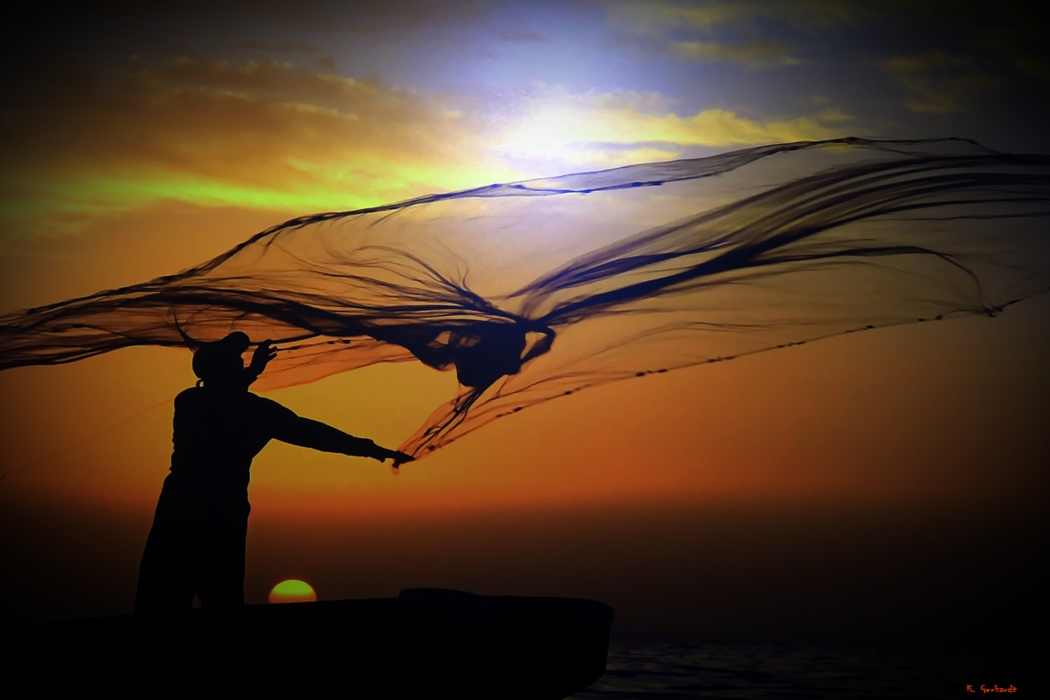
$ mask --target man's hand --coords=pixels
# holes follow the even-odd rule
[[[248,369],[253,381],[263,372],[267,364],[276,357],[277,351],[273,346],[273,341],[269,339],[260,342],[254,353]]]
[[[386,459],[392,459],[394,467],[407,462],[414,461],[414,457],[405,453],[376,446],[375,453],[369,456],[381,462],[385,462]]]

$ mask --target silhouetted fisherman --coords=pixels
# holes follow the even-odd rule
[[[244,606],[243,584],[247,522],[250,509],[247,494],[251,461],[271,439],[328,452],[369,457],[382,461],[391,457],[396,464],[413,460],[409,455],[377,446],[372,440],[354,437],[325,424],[299,416],[276,402],[247,391],[276,353],[269,339],[259,344],[247,369],[241,357],[251,343],[247,335],[237,331],[216,342],[202,345],[193,356],[193,371],[202,380],[176,397],[173,430],[173,451],[169,476],[165,480],[141,563],[135,607],[136,614],[162,614],[191,609],[195,592],[203,609],[220,610]]]

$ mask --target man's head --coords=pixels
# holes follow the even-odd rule
[[[250,383],[242,356],[250,345],[250,338],[243,332],[232,332],[221,340],[202,344],[193,355],[192,366],[195,375],[210,387],[246,389]]]

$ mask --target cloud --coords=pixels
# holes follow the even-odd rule
[[[253,41],[243,41],[235,43],[234,48],[247,50],[260,51],[268,53],[322,53],[321,49],[311,44],[300,42],[275,42]]]
[[[895,56],[887,59],[882,63],[885,68],[892,71],[907,72],[926,72],[938,69],[947,68],[967,67],[973,65],[973,59],[963,56],[952,55],[936,49],[922,54],[903,56]]]
[[[587,129],[595,139],[617,143],[630,142],[666,142],[675,144],[720,147],[830,138],[843,135],[843,130],[828,124],[819,116],[804,116],[782,119],[760,120],[741,117],[731,110],[709,109],[682,118],[676,114],[650,115],[621,110],[607,113]]]
[[[4,164],[0,170],[0,220],[8,233],[49,220],[67,226],[81,218],[138,207],[162,199],[176,199],[206,205],[259,207],[297,212],[360,207],[443,189],[452,189],[508,178],[512,173],[493,159],[484,160],[479,126],[441,94],[396,89],[377,80],[356,80],[284,62],[202,62],[183,57],[160,65],[140,67],[135,61],[120,81],[104,80],[70,66],[46,79],[5,118]]]
[[[115,214],[170,198],[200,205],[258,208],[293,213],[369,206],[430,192],[550,174],[563,165],[597,167],[678,157],[690,146],[719,147],[839,136],[849,116],[821,104],[814,114],[768,117],[719,108],[683,113],[665,93],[627,91],[576,93],[542,86],[528,97],[508,100],[396,88],[376,78],[354,78],[336,74],[333,64],[304,53],[300,60],[211,61],[183,55],[167,61],[131,60],[116,74],[99,72],[88,64],[53,58],[26,65],[26,81],[33,82],[0,110],[4,159],[0,169],[0,228],[4,234],[74,229],[93,217]]]
[[[740,25],[763,19],[782,20],[800,26],[816,28],[854,21],[866,14],[860,4],[830,0],[740,0],[732,2],[720,1],[697,3],[628,0],[611,4],[609,10],[614,21],[637,32],[662,34],[680,29],[711,30],[729,25]]]
[[[987,3],[961,3],[942,0],[867,3],[854,0],[762,0],[656,1],[622,0],[607,4],[610,25],[634,43],[656,45],[676,56],[709,62],[734,62],[754,68],[797,64],[799,52],[810,48],[806,35],[833,36],[845,28],[863,29],[864,35],[856,37],[859,46],[894,46],[899,53],[888,61],[899,78],[914,94],[907,104],[913,111],[948,112],[960,110],[968,95],[996,82],[1015,81],[1019,78],[1050,79],[1050,52],[1045,50],[1046,33],[1028,2],[1006,0],[989,7]],[[979,59],[984,70],[952,75],[932,75],[928,71],[964,67],[952,62],[938,62],[937,51],[922,52],[932,43],[951,48],[956,57],[964,55]],[[917,59],[928,73],[922,74],[910,63]],[[848,48],[837,58],[850,57]],[[930,43],[916,45],[916,40]]]
[[[857,16],[851,5],[815,0],[795,0],[788,2],[759,2],[755,1],[692,3],[650,2],[615,2],[608,6],[609,21],[613,29],[621,34],[620,41],[654,47],[676,57],[707,63],[714,62],[736,63],[752,68],[762,68],[800,64],[800,60],[786,43],[771,36],[784,36],[788,26],[810,30],[855,20]]]
[[[161,22],[173,29],[206,26],[226,28],[237,26],[263,26],[285,30],[289,28],[326,31],[359,32],[414,28],[474,17],[484,10],[484,4],[478,0],[391,0],[376,3],[369,0],[266,0],[262,1],[182,0],[177,3],[149,3],[136,0],[98,0],[89,4],[58,0],[42,7],[27,3],[17,9],[19,21],[34,25],[88,24],[94,29],[127,29]]]
[[[742,146],[776,142],[823,139],[845,135],[842,126],[853,118],[840,110],[828,108],[811,115],[765,119],[744,117],[728,109],[707,109],[682,116],[673,111],[674,100],[659,93],[620,92],[573,94],[559,88],[546,86],[534,97],[532,106],[502,134],[499,147],[507,153],[537,157],[559,157],[576,163],[641,162],[633,159],[644,154],[652,160],[665,160],[675,157],[688,147],[719,147]]]
[[[934,49],[921,54],[894,56],[883,60],[880,65],[908,90],[910,94],[903,104],[912,111],[930,113],[948,113],[960,111],[967,100],[980,90],[995,85],[998,81],[986,72],[974,69],[976,61],[970,57],[950,54]]]
[[[802,62],[788,53],[783,46],[772,42],[758,42],[747,44],[731,44],[698,40],[670,42],[669,47],[672,54],[700,62],[718,62],[723,61],[740,63],[753,67],[762,67],[779,64],[786,65],[796,65]]]
[[[1022,2],[999,2],[997,6],[998,13],[992,17],[982,16],[980,21],[974,23],[977,45],[1024,76],[1041,80],[1050,80],[1050,53],[1047,49],[1047,40],[1045,22],[1036,21],[1032,6]]]

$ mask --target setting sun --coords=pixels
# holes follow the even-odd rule
[[[268,603],[286,603],[313,602],[317,600],[317,595],[313,588],[307,583],[303,581],[295,579],[289,579],[281,582],[274,586],[269,595]]]

